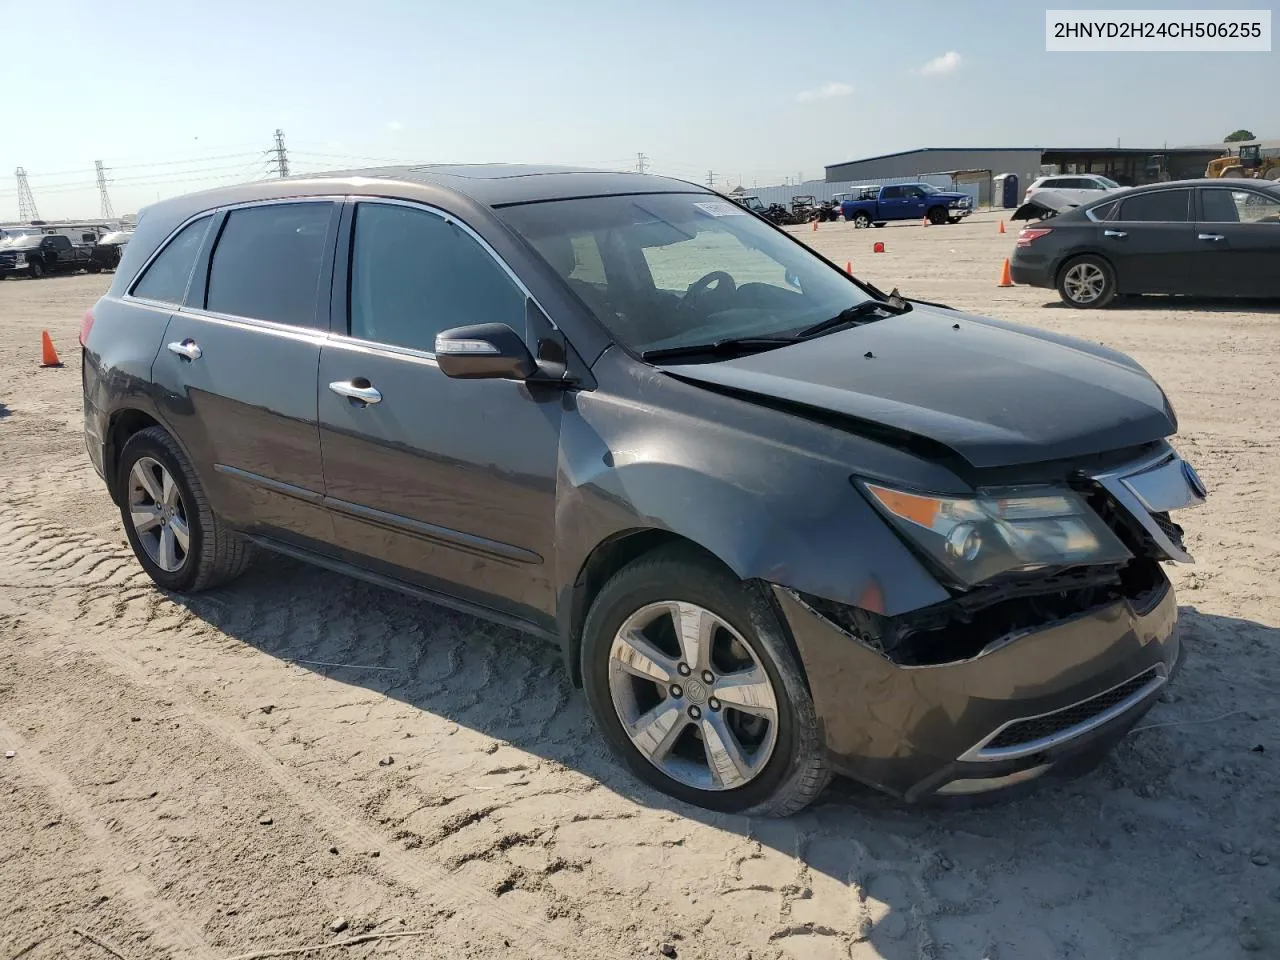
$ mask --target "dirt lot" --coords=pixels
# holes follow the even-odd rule
[[[507,631],[288,561],[267,558],[235,585],[188,601],[155,591],[131,559],[115,513],[85,457],[80,430],[79,317],[108,284],[93,276],[0,282],[0,750],[16,753],[0,762],[0,960],[222,958],[383,933],[412,934],[305,954],[313,957],[766,958],[1187,958],[1280,957],[1280,550],[1276,539],[1280,510],[1280,310],[1145,301],[1094,314],[1063,309],[1051,292],[995,285],[1012,242],[986,213],[958,226],[860,231],[835,223],[803,238],[884,288],[1104,342],[1134,355],[1164,384],[1182,419],[1179,443],[1211,488],[1210,504],[1183,518],[1198,565],[1173,569],[1190,659],[1163,701],[1096,774],[995,808],[942,812],[899,807],[838,782],[810,812],[783,822],[713,815],[673,803],[636,783],[611,763],[550,648]],[[49,329],[67,367],[38,369],[40,330]]]

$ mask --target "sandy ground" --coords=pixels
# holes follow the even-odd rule
[[[85,457],[80,430],[79,317],[108,284],[93,276],[0,282],[0,748],[16,755],[0,761],[0,960],[220,958],[386,933],[413,934],[306,953],[307,957],[831,958],[1280,958],[1280,599],[1276,477],[1280,475],[1280,310],[1146,301],[1094,314],[1063,309],[1050,291],[997,288],[998,267],[1014,241],[985,213],[960,226],[823,227],[803,238],[885,288],[1104,342],[1134,355],[1165,385],[1182,419],[1179,443],[1211,488],[1210,504],[1182,518],[1197,565],[1173,569],[1190,656],[1183,673],[1142,725],[1095,774],[993,808],[943,812],[898,806],[837,782],[813,809],[785,822],[721,816],[678,805],[637,784],[611,762],[551,649],[534,640],[293,562],[267,558],[235,585],[188,601],[153,590],[129,555],[114,511]],[[39,370],[39,332],[48,328],[67,366]]]

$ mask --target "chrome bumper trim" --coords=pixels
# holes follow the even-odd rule
[[[1151,696],[1167,682],[1168,674],[1164,665],[1157,665],[1152,679],[1121,701],[1080,723],[1045,737],[1011,747],[987,748],[986,745],[996,738],[1006,729],[1016,724],[1052,716],[1106,694],[1148,672],[1151,668],[1084,700],[1041,714],[1016,718],[1001,725],[959,757],[959,761],[976,762],[994,762],[1016,759],[1054,748],[1091,732],[1123,714]]]

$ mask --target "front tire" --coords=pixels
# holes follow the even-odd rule
[[[776,612],[766,597],[693,548],[674,547],[643,557],[616,574],[598,593],[586,618],[581,656],[585,693],[595,722],[614,753],[640,779],[677,799],[721,812],[784,816],[799,811],[817,797],[831,777],[808,688]]]
[[[31,279],[41,279],[47,274],[42,264],[38,262],[33,262],[29,265],[28,272]]]
[[[126,535],[142,567],[160,588],[182,592],[197,592],[221,585],[240,575],[252,559],[252,546],[218,519],[209,506],[205,492],[188,458],[172,437],[160,427],[151,427],[134,434],[123,447],[118,466],[116,488]]]
[[[1069,306],[1079,309],[1095,309],[1107,306],[1118,295],[1114,269],[1106,260],[1095,255],[1082,255],[1069,260],[1059,271],[1057,286],[1061,299]]]
[[[934,207],[928,211],[927,218],[932,225],[940,225],[948,221],[948,215],[944,207]]]

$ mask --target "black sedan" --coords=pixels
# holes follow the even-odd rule
[[[1280,185],[1271,182],[1214,179],[1155,184],[1111,195],[1029,225],[1020,232],[1010,267],[1015,283],[1058,289],[1063,302],[1078,308],[1104,307],[1120,294],[1175,294],[1221,297],[1280,297]]]

